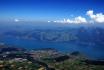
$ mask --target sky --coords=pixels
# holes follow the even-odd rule
[[[104,0],[0,0],[0,20],[5,20],[3,21],[15,19],[15,21],[18,21],[18,19],[25,20],[33,20],[46,21],[51,20],[49,21],[54,20],[61,20],[55,22],[59,22],[63,19],[65,19],[62,21],[66,22],[69,22],[74,23],[78,21],[78,22],[83,21],[83,22],[87,22],[87,20],[91,20],[92,22],[92,20],[96,22],[100,20],[103,22],[104,18],[103,20],[104,14],[103,16],[104,12]],[[66,19],[67,19],[69,20],[64,20]],[[97,18],[99,19],[96,19]]]

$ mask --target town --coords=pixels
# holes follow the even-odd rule
[[[28,50],[27,50],[23,48],[19,48],[11,46],[9,46],[2,44],[4,45],[0,45],[0,70],[77,70],[75,69],[80,70],[89,70],[87,69],[96,70],[94,69],[99,70],[103,70],[104,68],[104,61],[90,60],[84,57],[84,55],[83,55],[76,51],[77,52],[67,53],[63,53],[51,48],[36,49]]]

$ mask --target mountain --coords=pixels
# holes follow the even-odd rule
[[[92,46],[96,44],[102,46],[104,45],[103,43],[104,41],[104,28],[100,27],[88,26],[90,27],[86,26],[87,27],[83,26],[80,26],[82,27],[65,28],[67,29],[62,28],[58,29],[59,28],[55,29],[35,29],[27,30],[29,29],[19,30],[20,29],[9,30],[2,33],[0,35],[1,39],[3,37],[14,37],[20,39],[26,39],[38,41],[49,42],[65,42],[78,44],[87,45],[92,45]]]

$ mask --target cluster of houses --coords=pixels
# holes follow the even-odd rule
[[[9,60],[10,62],[15,61],[20,62],[27,61],[27,60],[32,62],[33,63],[39,63],[37,64],[41,65],[47,69],[45,70],[49,70],[49,69],[48,65],[44,62],[41,61],[41,58],[48,58],[46,57],[50,58],[47,60],[50,60],[62,61],[69,58],[69,57],[65,55],[58,52],[57,50],[49,48],[41,49],[36,49],[28,51],[22,48],[13,47],[9,47],[2,45],[0,47],[0,61],[5,60]],[[60,59],[61,57],[61,60]]]

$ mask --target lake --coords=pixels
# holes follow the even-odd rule
[[[4,43],[8,45],[14,45],[20,47],[25,48],[29,50],[29,49],[33,49],[46,48],[53,48],[61,52],[71,52],[78,51],[85,55],[87,58],[94,59],[104,59],[104,47],[98,46],[85,46],[74,44],[62,42],[58,43],[60,42],[41,42],[33,40],[26,39],[22,39],[18,38],[20,39],[13,37],[5,37],[3,38],[4,37],[0,38],[0,43]]]

